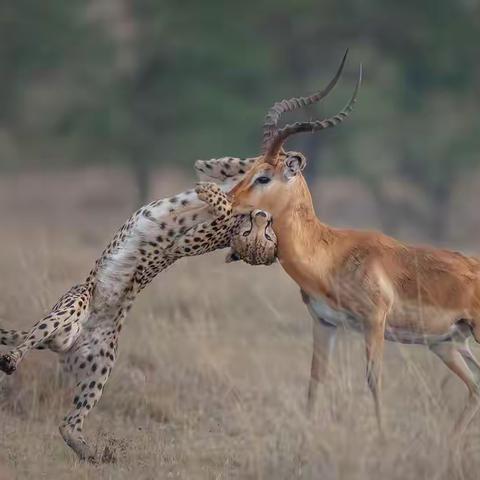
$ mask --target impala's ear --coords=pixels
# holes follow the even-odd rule
[[[284,174],[286,179],[290,179],[299,173],[304,169],[306,165],[306,161],[305,157],[301,154],[296,152],[287,152],[287,157],[284,162]]]

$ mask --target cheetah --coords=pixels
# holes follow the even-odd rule
[[[84,420],[99,401],[117,359],[119,337],[123,323],[137,296],[156,276],[180,258],[197,255],[232,246],[226,261],[244,259],[250,263],[272,263],[276,250],[276,238],[271,228],[271,216],[266,212],[256,211],[249,215],[234,216],[226,191],[243,176],[256,159],[242,159],[227,157],[207,161],[196,161],[195,168],[202,182],[195,188],[169,198],[155,201],[141,208],[121,227],[95,264],[84,283],[75,286],[62,296],[49,313],[35,324],[30,331],[21,331],[0,329],[0,345],[15,347],[0,355],[0,370],[9,375],[15,371],[26,354],[33,349],[48,349],[57,353],[64,371],[75,383],[73,405],[58,428],[64,440],[82,461],[99,462],[83,435]],[[262,252],[257,261],[252,244]]]

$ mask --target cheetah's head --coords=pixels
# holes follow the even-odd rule
[[[272,227],[272,218],[271,214],[265,211],[256,209],[248,215],[241,216],[237,228],[233,233],[230,246],[232,247],[226,258],[226,262],[242,260],[252,265],[269,265],[275,262],[277,249],[277,238]]]

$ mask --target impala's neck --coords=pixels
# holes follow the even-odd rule
[[[274,220],[273,227],[278,239],[278,259],[288,274],[306,291],[313,294],[324,292],[324,286],[320,285],[326,282],[326,277],[332,264],[332,246],[335,240],[335,233],[331,228],[320,222],[315,213],[310,192],[303,177],[299,177],[294,188],[288,202],[285,202],[281,212],[272,212]]]

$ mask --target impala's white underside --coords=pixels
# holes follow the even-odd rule
[[[415,331],[393,325],[399,316],[420,319],[420,321],[406,323],[422,325],[421,318],[428,313],[420,310],[411,306],[400,311],[398,307],[394,309],[387,319],[385,330],[385,339],[389,341],[411,344],[422,344],[431,345],[442,342],[465,338],[471,335],[470,329],[464,323],[453,323],[442,332],[437,334],[428,334],[423,332]],[[361,332],[363,323],[362,319],[347,311],[332,308],[324,299],[310,297],[309,307],[310,313],[319,319],[324,323],[334,327],[341,327]],[[451,318],[452,312],[442,314],[447,318]],[[427,312],[431,315],[435,312]],[[436,311],[435,315],[440,315]]]

